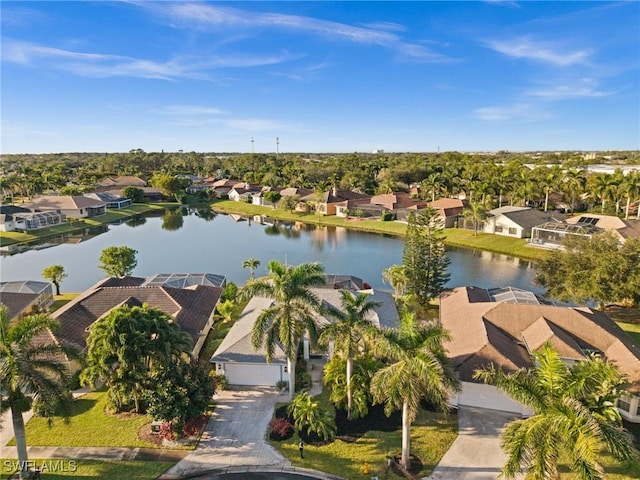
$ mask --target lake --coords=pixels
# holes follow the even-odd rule
[[[145,276],[161,273],[213,273],[225,275],[229,280],[242,285],[249,277],[249,269],[242,269],[242,263],[250,257],[257,258],[261,263],[255,275],[264,275],[269,260],[274,259],[294,264],[315,260],[323,264],[327,273],[348,274],[358,276],[375,288],[391,290],[390,286],[382,282],[381,272],[391,264],[401,264],[403,239],[398,237],[353,231],[338,227],[317,226],[294,223],[267,223],[267,219],[247,219],[232,215],[199,215],[194,211],[184,214],[168,213],[160,217],[142,217],[120,225],[111,225],[80,235],[69,236],[32,246],[28,250],[23,247],[7,247],[0,261],[0,274],[3,281],[16,280],[42,280],[41,271],[51,264],[62,264],[69,276],[60,284],[63,292],[81,292],[104,277],[104,273],[97,267],[100,254],[105,247],[125,245],[137,249],[138,264],[133,275]],[[453,248],[446,252],[451,261],[449,287],[472,285],[489,288],[509,285],[542,293],[542,289],[531,284],[536,272],[532,262],[500,254],[476,250]]]

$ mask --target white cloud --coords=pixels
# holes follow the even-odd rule
[[[405,42],[396,32],[401,32],[405,28],[397,24],[384,22],[362,27],[303,16],[274,13],[262,13],[230,7],[199,3],[174,3],[166,5],[161,2],[147,2],[139,5],[167,16],[174,25],[180,22],[186,22],[189,27],[212,28],[229,27],[235,29],[265,28],[290,30],[340,41],[369,45],[376,45],[393,50],[403,57],[416,61],[431,62],[443,62],[452,61],[447,56],[434,52],[423,46]]]
[[[505,41],[501,41],[495,40],[486,42],[487,46],[492,49],[509,57],[529,59],[564,67],[579,64],[586,64],[592,52],[584,49],[571,51],[560,51],[552,42],[534,41],[528,36],[524,36],[513,40]]]
[[[156,112],[169,115],[190,116],[215,115],[219,115],[224,113],[224,111],[214,107],[195,105],[169,105],[153,110]]]
[[[531,90],[527,92],[527,95],[541,98],[553,100],[576,98],[593,98],[610,96],[616,92],[597,90],[587,86],[557,85],[557,86],[545,89],[541,89]]]
[[[36,64],[41,69],[48,60],[51,68],[70,72],[80,76],[95,77],[110,77],[117,76],[173,80],[185,78],[211,79],[210,74],[211,70],[226,68],[243,68],[278,64],[296,58],[287,52],[262,56],[240,55],[214,56],[199,58],[188,56],[179,56],[166,61],[156,61],[109,54],[77,52],[12,40],[3,42],[2,53],[3,61],[28,65]]]
[[[551,115],[542,111],[537,107],[531,104],[522,103],[506,106],[491,106],[479,108],[474,111],[475,116],[484,121],[497,122],[513,121],[522,122],[535,122],[551,118]]]

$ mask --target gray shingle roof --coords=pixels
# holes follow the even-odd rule
[[[256,296],[251,299],[243,311],[240,317],[235,323],[209,361],[214,362],[262,363],[266,363],[266,349],[254,350],[251,344],[252,329],[259,315],[273,304],[274,300],[263,297]],[[271,363],[286,363],[286,355],[278,344],[275,349],[274,356]]]

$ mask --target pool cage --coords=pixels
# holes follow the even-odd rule
[[[603,229],[597,227],[590,223],[578,223],[572,224],[564,222],[547,222],[532,228],[530,243],[531,245],[546,248],[562,248],[562,243],[566,237],[570,235],[577,236],[590,237],[598,233],[603,232]]]

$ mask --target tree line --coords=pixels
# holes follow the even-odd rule
[[[553,191],[564,195],[563,203],[575,210],[585,202],[591,208],[598,207],[602,211],[628,216],[630,203],[640,199],[640,173],[624,175],[620,169],[615,174],[587,173],[585,167],[588,163],[580,152],[521,154],[502,152],[494,154],[471,154],[455,152],[433,153],[365,154],[285,154],[277,156],[266,154],[243,154],[217,155],[192,152],[184,153],[146,152],[136,149],[126,153],[80,156],[60,155],[26,156],[2,156],[2,189],[6,197],[19,196],[26,198],[45,192],[77,193],[93,189],[94,184],[103,178],[124,175],[136,175],[156,186],[168,186],[173,194],[185,186],[171,180],[177,174],[195,174],[203,177],[234,178],[242,181],[275,187],[301,187],[324,191],[333,186],[374,194],[409,190],[410,186],[419,185],[419,196],[429,200],[465,193],[469,200],[493,205],[514,204],[534,204],[545,210],[553,206],[549,197]],[[640,152],[615,152],[617,165],[640,163]],[[603,158],[590,161],[612,162]]]

